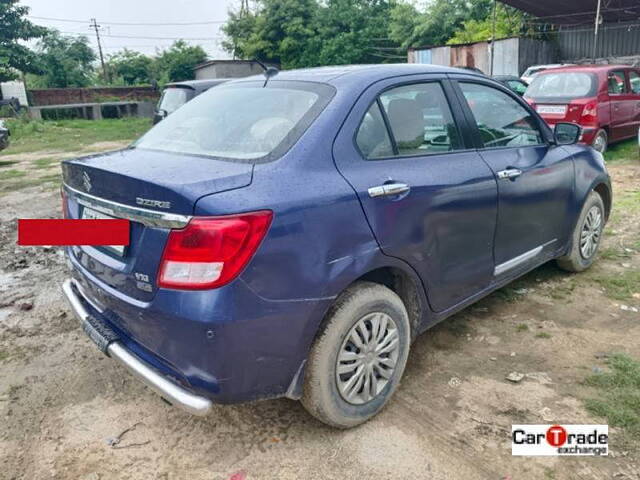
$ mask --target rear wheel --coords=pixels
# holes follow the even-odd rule
[[[608,145],[608,136],[605,130],[599,130],[594,139],[592,143],[592,147],[597,151],[603,154],[606,152]]]
[[[572,243],[569,251],[567,255],[558,259],[557,262],[562,269],[572,272],[580,272],[585,270],[591,266],[595,260],[602,236],[602,232],[605,224],[605,210],[603,201],[599,194],[592,191],[587,198],[580,215],[572,236]]]
[[[397,388],[405,367],[410,345],[410,324],[406,309],[401,299],[391,290],[381,285],[368,282],[358,282],[342,294],[330,312],[326,327],[313,346],[306,368],[304,389],[301,401],[307,410],[320,421],[337,428],[349,428],[364,422],[378,413],[384,406]]]

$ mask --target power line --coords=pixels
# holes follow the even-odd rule
[[[221,35],[210,37],[167,37],[124,35],[104,34],[103,32],[102,37],[117,38],[135,39],[152,40],[183,40],[187,41],[191,40],[196,41],[217,40],[225,37]],[[82,33],[65,31],[60,31],[60,33],[70,35],[83,35]]]
[[[104,21],[100,23],[107,25],[136,26],[187,26],[200,25],[221,24],[225,24],[227,20],[216,20],[214,21],[186,22],[165,22],[154,23],[132,22],[108,22]],[[28,18],[40,20],[75,23],[86,23],[86,20],[69,19],[46,17],[32,16],[28,16]]]

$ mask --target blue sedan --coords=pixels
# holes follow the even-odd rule
[[[418,334],[551,259],[570,272],[584,271],[594,262],[612,203],[611,185],[602,155],[578,142],[580,126],[560,123],[553,130],[518,96],[490,78],[467,71],[426,65],[374,65],[288,71],[224,83],[190,101],[125,150],[64,161],[64,208],[67,218],[121,218],[130,220],[129,246],[71,246],[66,248],[71,274],[62,287],[85,331],[104,353],[119,362],[168,401],[195,414],[207,414],[213,405],[284,396],[300,400],[312,415],[330,425],[344,429],[362,423],[381,411],[399,385],[412,343]]]

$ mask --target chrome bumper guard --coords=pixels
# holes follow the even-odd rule
[[[136,377],[168,401],[192,414],[202,416],[208,414],[212,407],[211,400],[194,394],[167,379],[134,355],[119,341],[111,341],[106,347],[106,352],[108,356],[121,363]],[[81,292],[78,287],[74,288],[76,281],[72,279],[68,279],[63,282],[62,289],[75,315],[84,325],[88,323],[89,315],[76,292]]]

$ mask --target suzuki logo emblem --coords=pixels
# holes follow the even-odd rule
[[[87,192],[91,191],[92,187],[91,181],[90,177],[87,172],[84,172],[82,178],[84,187]]]

